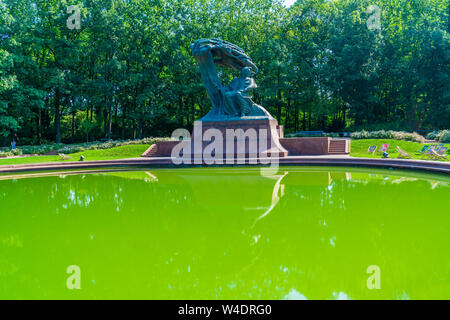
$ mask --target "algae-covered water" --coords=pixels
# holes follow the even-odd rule
[[[0,299],[432,299],[450,299],[450,204],[448,176],[384,170],[364,169],[288,167],[270,175],[264,174],[257,168],[226,168],[148,169],[129,171],[0,176]]]

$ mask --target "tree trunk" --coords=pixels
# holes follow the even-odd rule
[[[343,120],[342,127],[345,128],[346,124],[346,113],[347,111],[345,107],[344,106],[343,113]]]
[[[288,128],[290,115],[291,100],[289,97],[287,100],[286,114],[285,121],[285,128]]]
[[[303,110],[303,118],[302,125],[303,131],[306,131],[306,112],[307,111]]]
[[[41,112],[42,111],[38,110],[36,120],[36,126],[37,140],[37,144],[40,145],[41,143]]]
[[[85,129],[86,133],[86,141],[88,144],[89,140],[89,131],[90,129],[89,124],[90,126],[89,119],[89,106],[86,110],[86,124],[87,124]]]
[[[72,110],[72,118],[71,135],[71,140],[73,144],[74,142],[75,138],[74,134],[75,136],[75,110]]]
[[[60,110],[60,98],[59,89],[57,89],[55,93],[55,117],[56,137],[56,143],[61,143],[61,136],[60,117],[61,117]]]
[[[190,128],[191,124],[191,117],[193,117],[192,112],[192,105],[193,105],[192,101],[193,101],[192,97],[189,97],[187,100],[188,104],[186,108],[187,112],[186,113],[186,119],[187,127]]]
[[[308,129],[310,132],[312,124],[312,119],[311,108],[310,106],[308,113]]]
[[[107,135],[107,125],[108,111],[106,107],[105,108],[102,113],[103,113],[103,135],[106,139]]]
[[[118,103],[116,103],[118,102],[114,103],[115,108],[114,115],[114,119],[113,123],[114,131],[117,136],[118,132],[118,119],[117,121],[118,117]]]
[[[184,123],[182,114],[183,106],[183,97],[180,96],[179,98],[179,102],[178,115],[177,114],[178,120],[178,125],[179,127],[183,127],[183,121]]]
[[[112,108],[110,107],[108,111],[107,122],[107,134],[106,136],[109,141],[111,138],[111,133],[112,117]]]
[[[294,117],[295,115],[294,122],[294,129],[296,133],[298,130],[299,110],[298,105],[299,104],[295,103],[295,110]]]
[[[126,117],[126,104],[124,104],[122,112],[122,122],[121,135],[121,139],[124,140],[125,138],[125,129],[126,121],[125,123]]]
[[[110,96],[110,99],[108,99],[108,104],[107,119],[107,123],[106,138],[109,140],[111,140],[112,121],[112,115],[113,117],[112,111],[113,113],[112,106],[113,100]]]
[[[282,95],[280,87],[280,71],[278,68],[277,80],[277,84],[278,88],[277,92],[278,100],[277,106],[278,106],[277,114],[278,122],[281,123],[281,119],[282,105]]]
[[[138,129],[138,138],[139,140],[142,139],[143,125],[143,117],[141,116],[139,120]]]

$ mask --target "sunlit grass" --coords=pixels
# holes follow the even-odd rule
[[[53,156],[37,156],[14,158],[8,158],[0,159],[0,165],[7,165],[22,164],[35,163],[56,162],[60,162],[79,161],[80,157],[84,155],[84,161],[103,160],[111,160],[118,159],[135,158],[140,157],[142,153],[148,149],[149,145],[127,145],[109,149],[99,150],[88,150],[80,152],[66,155],[71,158],[68,160],[61,160],[61,157],[59,155]]]
[[[101,150],[88,150],[66,155],[71,158],[67,160],[61,160],[60,155],[52,156],[37,156],[13,158],[0,158],[0,165],[9,165],[35,163],[56,162],[62,162],[79,161],[80,157],[84,155],[84,161],[105,160],[125,159],[130,158],[139,158],[143,152],[148,149],[149,145],[127,145],[109,149]],[[426,160],[429,157],[425,157],[418,153],[425,144],[413,142],[390,139],[361,139],[361,140],[351,140],[351,151],[350,156],[356,157],[377,158],[382,158],[381,154],[377,153],[373,154],[367,152],[369,146],[376,145],[380,149],[383,143],[391,145],[388,150],[389,158],[397,158],[399,154],[396,149],[396,145],[412,156],[412,159]],[[446,147],[450,147],[450,144],[445,144]]]
[[[375,154],[369,153],[367,151],[369,147],[374,145],[378,147],[377,152],[383,144],[389,144],[390,146],[387,152],[389,154],[389,158],[397,158],[399,154],[396,149],[397,145],[406,152],[412,156],[412,159],[427,160],[429,157],[421,155],[418,151],[422,149],[424,145],[431,145],[426,143],[425,144],[413,142],[390,139],[363,139],[359,140],[351,140],[351,151],[350,155],[354,157],[381,158],[383,157],[375,151]],[[450,144],[445,144],[446,147],[450,147]],[[446,154],[449,154],[448,150]]]

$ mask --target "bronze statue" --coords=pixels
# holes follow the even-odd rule
[[[249,119],[273,119],[269,113],[262,107],[254,103],[251,98],[250,91],[258,87],[257,86],[252,76],[258,72],[258,68],[244,52],[242,49],[231,43],[218,39],[201,39],[191,45],[193,55],[198,62],[203,81],[213,106],[211,110],[202,120],[205,121],[215,121]],[[216,64],[225,67],[240,71],[241,76],[232,80],[228,86],[223,86],[220,80],[215,66]]]

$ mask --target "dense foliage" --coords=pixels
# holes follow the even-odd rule
[[[196,63],[190,54],[189,45],[197,39],[215,37],[230,41],[242,47],[261,69],[255,80],[260,87],[254,92],[255,101],[264,106],[285,126],[287,133],[302,130],[321,130],[334,132],[344,130],[390,130],[444,129],[450,127],[450,0],[301,0],[287,9],[280,0],[49,0],[0,0],[0,144],[6,145],[14,138],[20,144],[31,144],[91,141],[101,139],[124,139],[170,135],[173,129],[180,127],[190,128],[195,120],[206,114],[210,108],[210,102],[203,87]],[[69,5],[78,5],[81,14],[80,29],[68,28],[73,12],[66,11]],[[222,69],[221,76],[224,82],[231,81],[232,73]],[[381,7],[380,24],[377,26],[376,12],[371,5]]]

